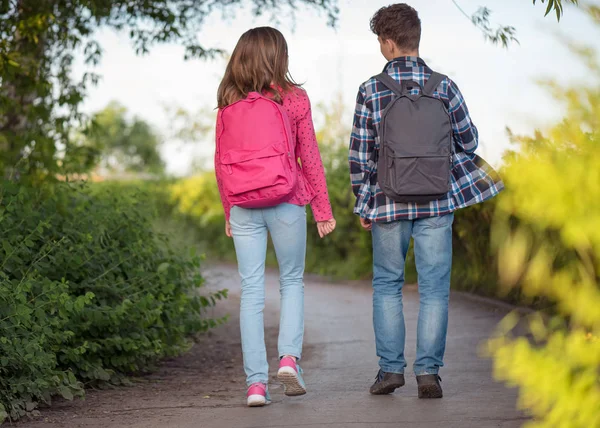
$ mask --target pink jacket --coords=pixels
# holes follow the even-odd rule
[[[328,194],[324,169],[322,162],[313,124],[310,101],[304,90],[298,88],[283,97],[283,107],[287,112],[291,126],[293,138],[296,142],[296,156],[301,160],[301,166],[298,170],[298,184],[295,192],[288,202],[292,204],[302,206],[310,204],[316,221],[325,221],[333,218],[333,216]],[[218,150],[215,154],[215,171],[227,222],[229,222],[231,205],[224,194],[221,182],[219,156]],[[221,125],[220,120],[217,119],[216,129],[218,135]]]

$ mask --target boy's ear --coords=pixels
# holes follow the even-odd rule
[[[394,57],[395,47],[395,43],[390,39],[385,39],[381,37],[378,37],[381,49],[381,52],[387,60],[389,60]]]
[[[390,39],[385,39],[384,42],[386,45],[387,50],[390,52],[390,53],[395,51],[396,47],[396,45],[394,41]]]

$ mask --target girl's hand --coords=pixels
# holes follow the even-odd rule
[[[333,217],[332,219],[325,221],[317,222],[317,227],[319,234],[320,237],[322,238],[327,235],[334,231],[334,230],[336,226],[336,221]]]
[[[229,221],[226,221],[225,226],[225,230],[226,236],[231,238],[232,237],[231,226]]]

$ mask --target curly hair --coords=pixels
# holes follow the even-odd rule
[[[399,3],[383,7],[376,12],[371,19],[370,24],[371,30],[378,36],[385,40],[392,40],[397,45],[399,49],[406,51],[418,50],[421,36],[421,22],[417,12],[414,8],[404,3]]]

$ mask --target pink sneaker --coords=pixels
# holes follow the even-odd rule
[[[277,376],[278,380],[282,382],[285,388],[284,395],[293,396],[297,396],[306,394],[306,387],[302,377],[303,372],[299,365],[290,357],[285,357],[280,360],[280,364]]]
[[[247,395],[247,403],[248,407],[261,407],[266,405],[270,403],[270,396],[266,385],[262,383],[254,383],[248,388]]]

